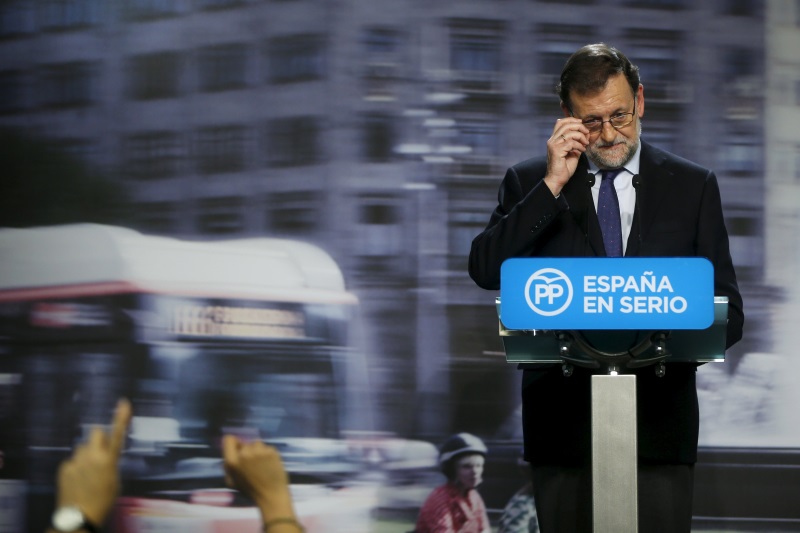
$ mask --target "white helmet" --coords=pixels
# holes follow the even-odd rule
[[[488,452],[487,448],[481,439],[469,433],[458,433],[448,438],[441,446],[439,450],[439,463],[442,468],[445,464],[461,455],[468,454],[479,454],[485,457]]]

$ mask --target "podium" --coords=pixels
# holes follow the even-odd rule
[[[669,371],[665,363],[679,362],[688,363],[723,362],[725,356],[728,298],[713,296],[713,321],[710,327],[702,329],[637,331],[625,330],[605,330],[587,331],[565,330],[508,329],[503,322],[500,297],[496,300],[499,322],[499,333],[504,346],[507,362],[528,365],[560,365],[565,376],[571,376],[575,366],[592,369],[596,373],[591,380],[591,413],[593,529],[595,533],[638,532],[637,469],[637,430],[636,375],[624,373],[632,369],[651,367],[658,377]]]

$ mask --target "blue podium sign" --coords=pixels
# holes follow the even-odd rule
[[[500,318],[506,329],[531,330],[679,330],[706,329],[712,325],[714,318],[713,266],[707,259],[696,257],[636,258],[514,258],[506,260],[501,267]]]

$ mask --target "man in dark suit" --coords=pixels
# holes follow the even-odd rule
[[[547,144],[547,157],[530,159],[509,168],[499,190],[499,202],[485,230],[473,240],[468,273],[481,288],[499,290],[501,263],[510,257],[627,256],[697,256],[709,258],[714,267],[715,295],[729,297],[727,347],[741,339],[743,320],[742,302],[732,262],[716,176],[711,171],[640,140],[645,99],[637,68],[617,49],[601,43],[582,47],[565,63],[558,90],[564,117],[557,120]],[[522,390],[525,455],[533,470],[535,499],[542,533],[585,532],[592,530],[590,445],[590,370],[578,368],[567,378],[558,366],[525,368]],[[693,465],[696,461],[699,421],[695,365],[668,363],[664,377],[657,377],[652,367],[636,370],[638,415],[639,531],[646,532],[690,532],[693,477]],[[612,219],[620,218],[608,229],[606,212],[610,201],[619,207]]]

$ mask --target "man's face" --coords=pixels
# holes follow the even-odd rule
[[[483,456],[479,454],[474,454],[461,457],[457,459],[455,471],[456,471],[456,481],[466,489],[475,489],[482,481],[482,476],[485,460]]]
[[[589,135],[589,144],[586,150],[587,157],[602,169],[610,169],[622,167],[633,157],[639,145],[639,138],[641,131],[641,118],[644,113],[644,104],[643,87],[639,85],[635,99],[624,75],[619,74],[610,78],[602,91],[588,95],[571,94],[572,116],[585,121],[592,119],[607,120],[617,114],[633,112],[634,116],[631,123],[619,129],[615,129],[609,122],[603,123],[600,131]],[[570,111],[564,107],[566,115]]]

